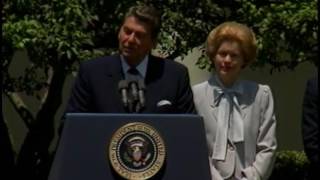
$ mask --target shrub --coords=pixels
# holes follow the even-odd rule
[[[280,151],[276,153],[276,159],[274,167],[270,180],[284,180],[288,179],[293,180],[304,180],[306,176],[306,174],[309,164],[309,162],[304,152],[302,151],[291,151],[287,150],[285,151]]]

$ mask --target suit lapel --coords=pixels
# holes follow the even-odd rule
[[[164,59],[156,58],[158,57],[152,56],[150,53],[149,57],[149,61],[148,62],[146,75],[145,80],[146,85],[151,84],[149,83],[155,82],[158,80],[156,79],[161,79],[161,77],[164,71]]]
[[[104,74],[104,80],[100,83],[106,83],[106,88],[107,86],[110,90],[108,93],[108,100],[112,102],[114,102],[113,103],[110,108],[112,109],[112,112],[125,112],[122,101],[121,100],[121,96],[118,91],[118,85],[121,80],[124,79],[124,75],[122,71],[121,61],[120,59],[120,55],[115,55],[105,60],[110,62],[106,62],[106,66],[105,68],[106,70]]]
[[[122,69],[120,55],[116,54],[118,55],[115,55],[109,59],[106,60],[111,61],[110,63],[107,63],[109,67],[106,67],[106,69],[108,69],[105,73],[105,74],[107,77],[108,78],[112,78],[114,82],[118,82],[122,79],[124,79],[124,75]]]

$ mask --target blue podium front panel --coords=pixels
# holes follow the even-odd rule
[[[67,114],[64,126],[56,154],[48,180],[69,180],[73,179],[82,180],[103,180],[122,179],[114,171],[110,163],[109,154],[109,144],[115,132],[121,127],[129,123],[136,122],[141,122],[149,125],[158,131],[165,143],[165,161],[163,166],[159,172],[150,179],[175,180],[204,180],[211,179],[210,174],[207,149],[204,126],[202,118],[198,115],[180,114],[102,114],[80,113]]]

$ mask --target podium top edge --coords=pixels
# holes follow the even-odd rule
[[[83,117],[87,116],[94,117],[98,117],[115,116],[131,117],[135,116],[144,117],[152,117],[156,116],[161,117],[195,117],[201,117],[200,115],[196,114],[156,114],[148,113],[150,114],[132,113],[66,113],[66,117],[71,117],[71,116],[75,117],[79,117],[79,116]]]

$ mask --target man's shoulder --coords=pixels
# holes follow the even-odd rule
[[[241,80],[241,83],[244,88],[245,88],[247,92],[252,91],[253,93],[257,91],[268,92],[272,91],[271,90],[270,86],[268,84],[260,83],[254,81],[248,80]]]
[[[312,86],[318,88],[317,85],[318,87],[318,76],[314,76],[308,79],[308,83]]]
[[[310,78],[307,80],[306,92],[304,93],[308,93],[312,96],[317,97],[318,95],[318,78],[319,77],[315,76]]]
[[[203,90],[207,85],[208,87],[208,80],[201,82],[196,84],[192,86],[192,90],[195,91]]]
[[[120,59],[119,56],[120,55],[113,55],[109,56],[104,56],[100,57],[85,61],[80,64],[83,66],[98,66],[112,64],[116,62]]]
[[[120,58],[118,55],[112,55],[110,56],[105,56],[96,58],[81,62],[80,67],[80,69],[89,70],[95,69],[95,70],[112,68],[117,65],[118,62],[119,64]]]

